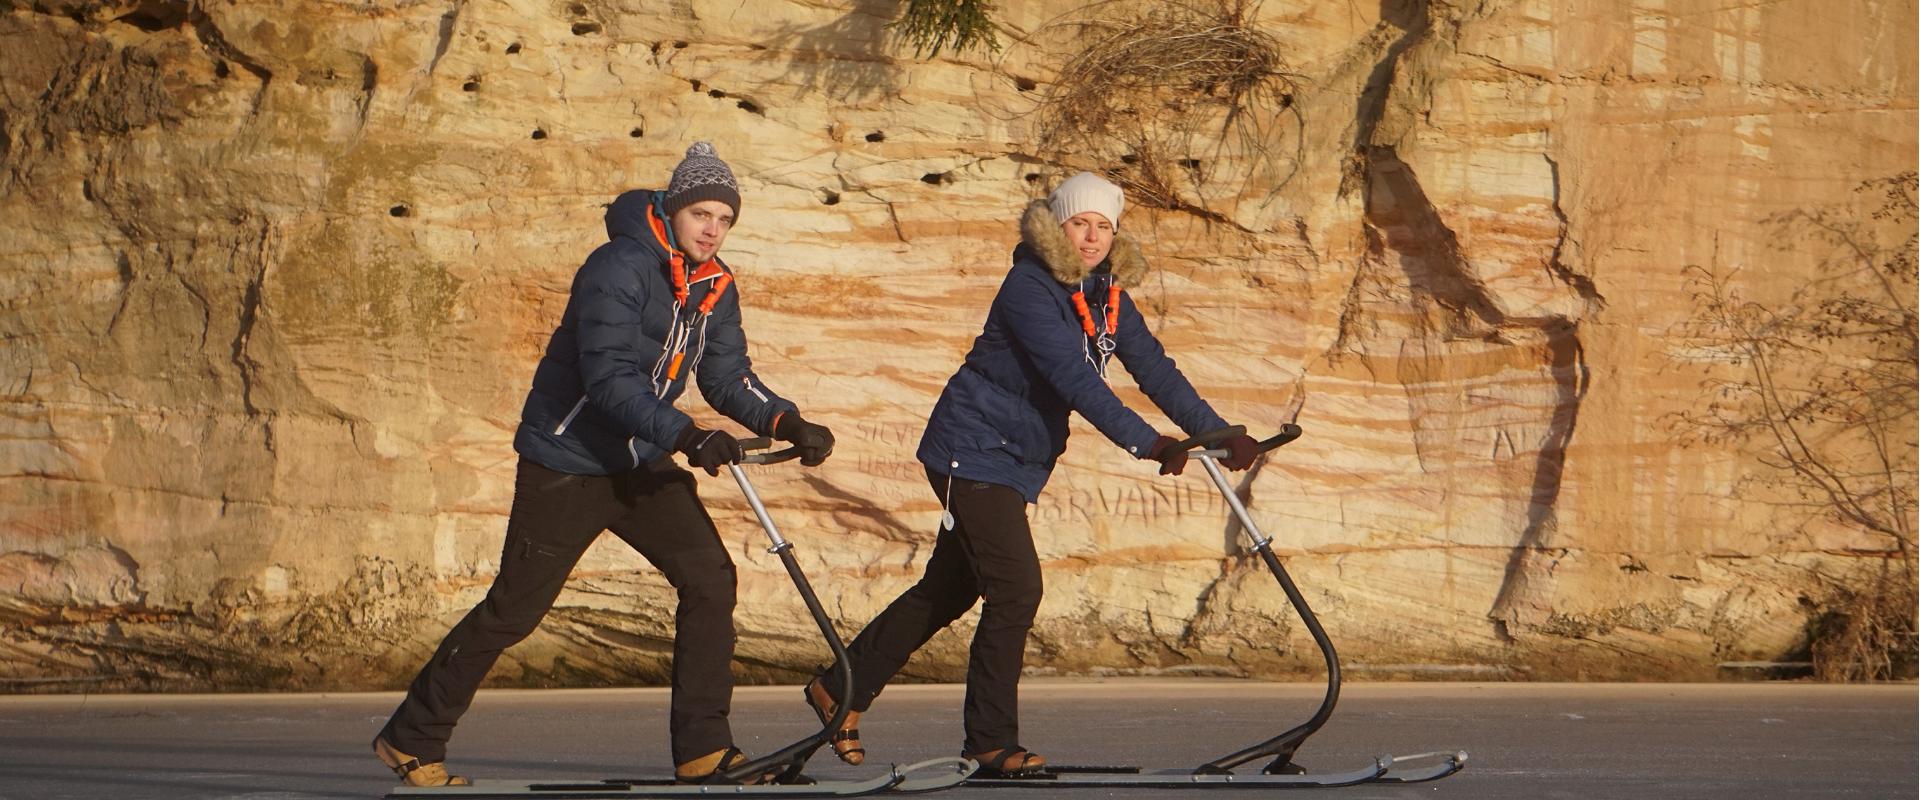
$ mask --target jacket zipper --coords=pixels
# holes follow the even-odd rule
[[[554,435],[562,435],[584,406],[587,401],[587,397],[584,393],[569,413],[558,426],[554,430]]]

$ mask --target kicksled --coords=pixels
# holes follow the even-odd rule
[[[1330,719],[1338,699],[1341,682],[1339,661],[1331,640],[1218,465],[1227,452],[1209,448],[1245,431],[1236,426],[1199,435],[1177,445],[1201,464],[1318,646],[1327,669],[1326,691],[1318,708],[1309,719],[1267,740],[1197,766],[1168,768],[1051,765],[1033,774],[1014,777],[973,777],[978,765],[963,758],[942,758],[891,768],[868,779],[815,781],[801,774],[811,754],[828,741],[844,719],[845,705],[816,733],[764,757],[725,772],[720,782],[688,785],[657,779],[515,782],[482,780],[469,787],[397,788],[385,795],[389,798],[451,797],[474,798],[621,798],[703,796],[849,797],[885,793],[924,793],[955,787],[1049,789],[1084,788],[1251,789],[1325,788],[1381,784],[1410,784],[1442,779],[1463,770],[1469,758],[1465,751],[1438,751],[1405,756],[1376,755],[1370,763],[1345,772],[1311,772],[1293,760],[1301,745]],[[844,697],[852,695],[852,679],[843,643],[792,555],[792,544],[782,537],[742,468],[729,467],[780,558],[835,657],[834,674]],[[761,454],[771,444],[765,439],[742,440],[743,449],[751,452],[741,464],[772,464],[798,457],[793,449]],[[1302,428],[1289,422],[1278,435],[1258,443],[1263,453],[1298,439]],[[778,771],[772,783],[742,786],[739,780]],[[1237,773],[1233,769],[1261,759],[1272,759],[1256,773]]]
[[[1307,738],[1320,729],[1332,715],[1341,685],[1339,661],[1330,638],[1271,548],[1271,540],[1262,533],[1217,462],[1229,454],[1224,450],[1206,449],[1244,433],[1244,426],[1234,426],[1202,434],[1175,445],[1201,464],[1252,543],[1253,549],[1273,574],[1321,652],[1327,669],[1327,688],[1317,711],[1306,721],[1260,743],[1194,767],[1168,768],[1050,765],[1036,774],[1017,777],[972,777],[964,783],[969,787],[1066,788],[1070,787],[1139,788],[1241,788],[1248,789],[1325,788],[1372,784],[1404,784],[1439,780],[1463,769],[1469,757],[1465,751],[1438,751],[1405,756],[1378,755],[1368,764],[1346,772],[1312,773],[1294,761],[1294,755]],[[1303,429],[1288,422],[1277,435],[1258,443],[1259,452],[1267,452],[1298,439]],[[1273,759],[1255,774],[1233,773],[1235,767],[1266,758]]]
[[[479,780],[469,787],[398,787],[387,792],[386,798],[564,798],[571,799],[720,796],[739,797],[853,797],[883,792],[920,793],[958,786],[977,768],[975,762],[959,757],[933,759],[904,766],[896,765],[871,778],[850,780],[815,780],[801,774],[809,759],[838,729],[848,713],[844,703],[819,731],[769,754],[724,771],[702,784],[680,784],[671,779],[632,779],[507,781]],[[845,646],[793,555],[793,544],[783,536],[768,513],[742,465],[765,466],[799,458],[797,447],[768,453],[772,441],[764,437],[739,440],[746,457],[728,467],[771,543],[767,551],[779,557],[834,658],[833,677],[839,684],[842,698],[853,695],[851,672]],[[748,778],[776,774],[770,783],[746,784]]]

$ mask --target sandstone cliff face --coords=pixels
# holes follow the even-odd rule
[[[747,203],[727,253],[739,269],[757,369],[841,440],[825,468],[756,471],[759,487],[847,637],[918,576],[939,511],[912,456],[924,415],[975,333],[1005,265],[1020,207],[1086,154],[1036,152],[1034,110],[1077,41],[1062,17],[1078,3],[1000,2],[1004,51],[920,61],[887,37],[893,2],[459,0],[385,3],[7,0],[0,15],[0,234],[5,437],[0,437],[0,687],[367,688],[398,686],[487,586],[497,562],[515,460],[510,444],[525,386],[579,261],[604,238],[601,207],[621,189],[659,185],[691,140],[710,139],[742,178]],[[1752,293],[1779,298],[1814,277],[1819,248],[1782,241],[1767,219],[1793,209],[1846,208],[1856,183],[1914,168],[1915,18],[1911,3],[1796,1],[1726,7],[1694,0],[1325,3],[1267,0],[1253,23],[1279,40],[1297,90],[1264,131],[1265,151],[1205,139],[1192,155],[1216,180],[1183,190],[1187,211],[1135,207],[1126,219],[1159,270],[1137,296],[1184,371],[1227,418],[1265,432],[1296,416],[1309,434],[1263,464],[1243,491],[1357,675],[1703,679],[1726,661],[1798,659],[1822,602],[1887,542],[1732,495],[1760,463],[1727,447],[1679,441],[1664,420],[1695,403],[1714,366],[1670,333],[1691,312],[1685,266],[1736,267]],[[1203,478],[1160,479],[1076,421],[1078,436],[1033,517],[1049,585],[1028,664],[1040,672],[1173,671],[1275,676],[1316,669],[1311,643]],[[546,625],[494,673],[502,685],[625,683],[661,677],[671,635],[671,588],[610,536],[590,551]],[[741,570],[740,658],[748,675],[783,680],[825,658],[799,604],[730,481],[701,482]],[[971,625],[963,621],[909,666],[913,676],[956,676]],[[1116,369],[1131,406],[1151,406]]]

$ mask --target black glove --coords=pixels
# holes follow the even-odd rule
[[[1248,469],[1254,461],[1258,454],[1258,443],[1250,436],[1243,434],[1225,440],[1218,446],[1228,452],[1228,456],[1221,460],[1222,464],[1232,470],[1241,471]]]
[[[835,440],[828,427],[807,422],[795,411],[788,411],[781,415],[774,430],[774,438],[796,445],[801,454],[801,463],[808,467],[819,466],[832,452]]]
[[[744,454],[734,437],[723,432],[703,429],[690,423],[678,437],[674,445],[675,450],[685,455],[688,465],[705,469],[709,475],[717,475],[720,466],[739,462]]]
[[[1188,460],[1188,450],[1174,447],[1180,441],[1160,434],[1152,445],[1146,458],[1160,462],[1161,466],[1159,470],[1159,475],[1181,475]]]

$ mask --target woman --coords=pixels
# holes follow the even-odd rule
[[[1136,243],[1115,231],[1123,209],[1123,190],[1099,176],[1083,172],[1063,182],[1047,200],[1034,201],[1025,212],[1011,270],[994,300],[982,333],[936,403],[917,453],[946,512],[922,580],[891,603],[848,647],[855,678],[851,709],[832,746],[846,763],[863,763],[857,718],[918,648],[984,597],[985,606],[969,652],[963,754],[981,763],[982,775],[1033,775],[1047,762],[1019,745],[1016,695],[1025,642],[1042,595],[1041,572],[1025,508],[1036,501],[1068,439],[1068,411],[1077,411],[1110,440],[1139,459],[1160,461],[1160,474],[1181,474],[1188,455],[1121,403],[1103,378],[1107,362],[1115,354],[1148,397],[1189,435],[1227,425],[1201,398],[1156,341],[1125,289],[1138,285],[1148,269]],[[824,722],[842,700],[818,676],[805,687],[806,701]],[[1245,470],[1256,455],[1256,443],[1244,434],[1224,443],[1230,469]]]

